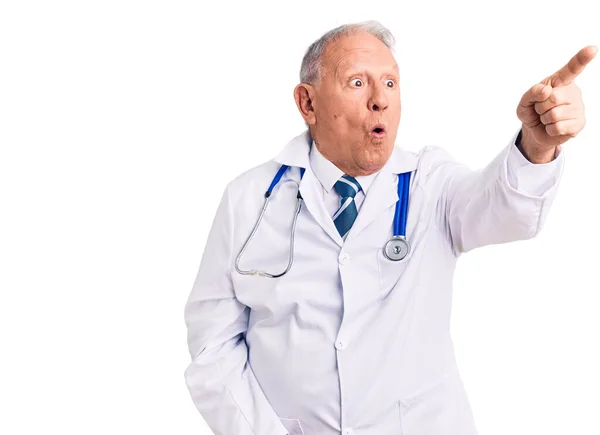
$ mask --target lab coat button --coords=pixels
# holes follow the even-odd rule
[[[339,258],[339,263],[342,265],[346,264],[349,260],[350,262],[351,256],[347,253],[345,252],[341,254]]]
[[[351,428],[346,428],[343,432],[344,435],[353,435],[354,433],[353,429]]]
[[[340,340],[338,340],[335,344],[336,349],[340,350],[344,350],[347,346],[347,342]]]

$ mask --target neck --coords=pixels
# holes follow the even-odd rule
[[[340,159],[333,156],[325,151],[319,144],[315,139],[314,144],[318,149],[321,154],[347,175],[353,177],[370,175],[379,171],[381,167],[366,169],[362,168],[355,163],[352,159]]]

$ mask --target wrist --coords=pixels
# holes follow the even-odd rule
[[[515,144],[525,158],[532,163],[537,164],[543,164],[548,163],[554,160],[556,153],[556,145],[550,148],[539,146],[530,135],[527,130],[522,129],[517,137]]]

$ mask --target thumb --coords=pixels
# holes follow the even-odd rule
[[[539,117],[534,107],[535,103],[542,102],[549,98],[553,89],[549,84],[538,83],[531,88],[523,95],[517,108],[517,117],[526,125],[539,122]]]

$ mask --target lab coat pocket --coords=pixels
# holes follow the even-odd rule
[[[304,435],[300,422],[298,419],[294,419],[282,418],[280,416],[280,420],[287,430],[288,431],[288,435]]]
[[[469,406],[457,375],[449,372],[436,381],[410,397],[399,401],[402,435],[477,435]]]

